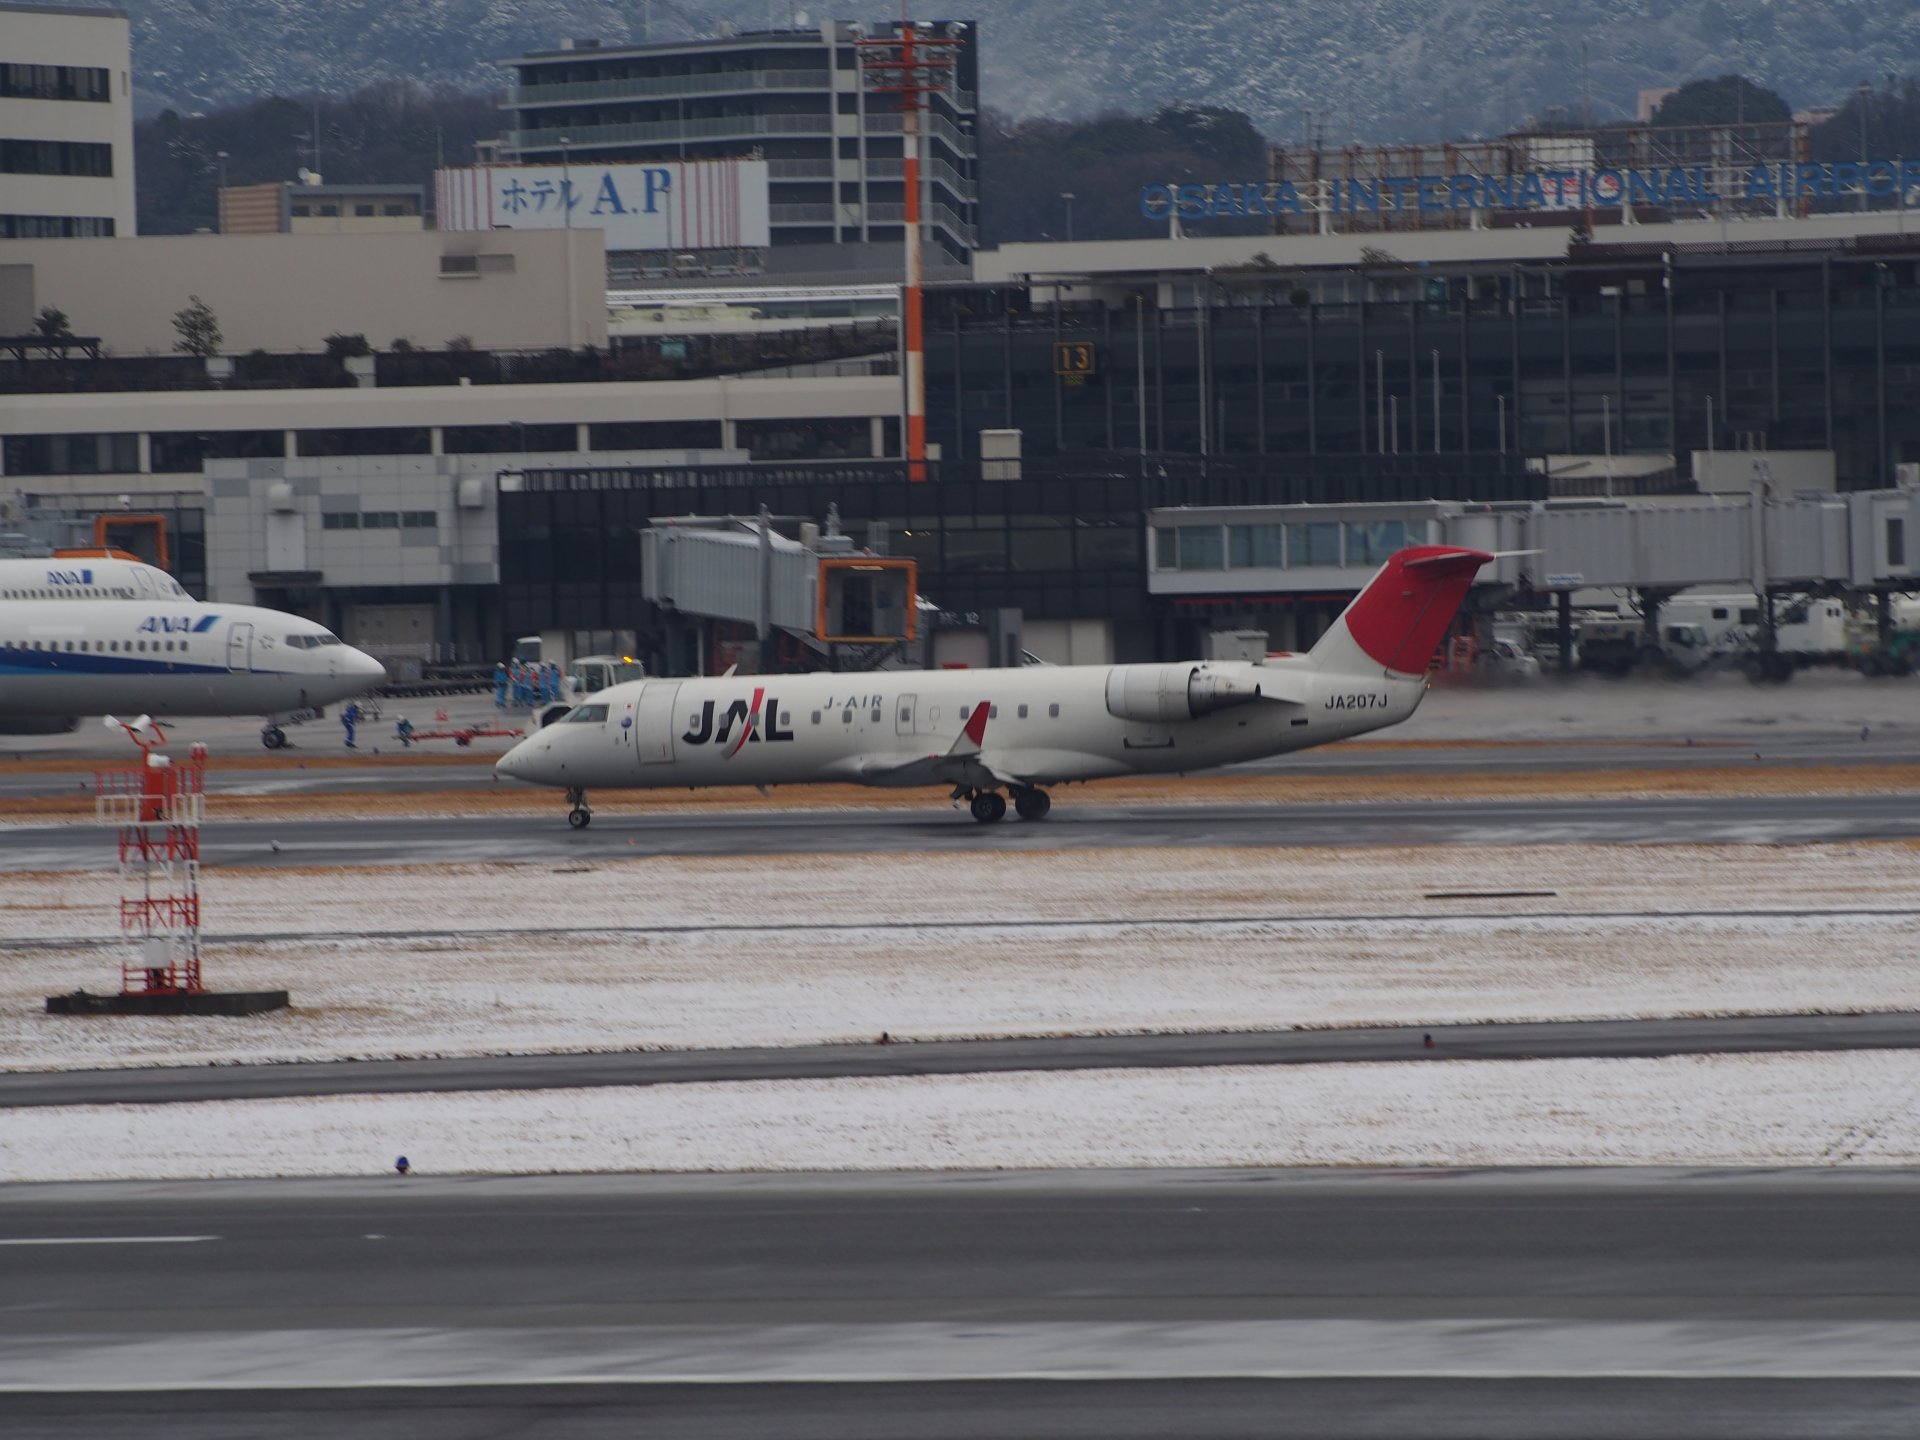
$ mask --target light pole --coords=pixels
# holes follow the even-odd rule
[[[563,135],[559,141],[562,152],[563,174],[561,197],[564,214],[564,228],[568,233],[564,245],[564,276],[567,293],[567,330],[566,347],[570,353],[575,346],[576,332],[576,304],[574,278],[574,260],[571,240],[570,165],[569,137]]]
[[[1070,245],[1073,241],[1073,205],[1075,198],[1074,192],[1061,192],[1060,197],[1065,202],[1065,239]]]
[[[227,164],[230,153],[222,149],[216,152],[219,169],[219,183],[216,198],[216,229],[224,234],[224,191],[227,186]]]
[[[1865,181],[1866,169],[1868,161],[1868,127],[1870,103],[1874,93],[1870,82],[1863,81],[1858,88],[1858,93],[1861,111],[1860,142],[1860,178],[1858,182],[1860,193],[1860,209],[1868,209],[1868,194]]]

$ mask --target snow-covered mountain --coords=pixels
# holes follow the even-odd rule
[[[1597,120],[1632,115],[1637,91],[1736,71],[1780,92],[1796,108],[1836,101],[1858,83],[1920,69],[1920,0],[1566,0],[1549,6],[1537,0],[1192,0],[972,0],[949,9],[921,0],[912,11],[919,18],[977,18],[983,26],[983,102],[1010,115],[1082,116],[1107,109],[1141,111],[1182,99],[1244,110],[1275,140],[1299,139],[1309,125],[1329,143],[1401,141],[1496,133],[1552,106]],[[406,78],[479,90],[498,88],[505,75],[493,62],[577,36],[623,43],[713,34],[724,21],[743,29],[817,21],[825,14],[873,21],[895,13],[887,1],[823,6],[761,0],[555,0],[540,6],[469,0],[120,0],[131,11],[141,109],[205,110],[265,94],[345,93],[376,80]]]

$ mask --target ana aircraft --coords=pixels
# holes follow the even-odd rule
[[[122,557],[58,557],[0,560],[0,720],[49,719],[136,712],[160,716],[264,716],[263,744],[276,749],[287,743],[281,719],[363,692],[386,678],[383,664],[311,621],[264,608],[196,602],[169,574]]]
[[[647,788],[847,782],[886,787],[944,786],[982,822],[999,821],[1011,803],[1022,819],[1045,817],[1053,785],[1131,774],[1183,773],[1290,752],[1399,723],[1412,715],[1424,693],[1427,666],[1480,567],[1494,557],[1457,547],[1423,546],[1393,555],[1309,653],[1251,662],[1193,662],[927,672],[827,673],[628,682],[601,691],[515,746],[496,765],[502,775],[567,790],[570,825],[590,824],[589,787]]]

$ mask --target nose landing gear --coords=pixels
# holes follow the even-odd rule
[[[569,806],[568,821],[570,827],[577,830],[586,828],[591,822],[592,812],[583,787],[574,787],[567,790],[565,798]]]

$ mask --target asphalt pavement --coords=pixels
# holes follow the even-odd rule
[[[709,1436],[1387,1436],[1912,1435],[1920,1425],[1920,1173],[1539,1172],[1232,1172],[887,1177],[584,1177],[25,1187],[0,1190],[0,1425],[12,1436],[85,1436],[127,1426],[144,1437],[356,1435],[430,1437],[663,1433]]]
[[[1720,796],[1677,798],[1372,801],[1343,804],[1103,805],[1095,787],[1062,790],[1046,820],[983,825],[931,796],[926,809],[793,810],[657,813],[602,811],[588,830],[569,830],[558,798],[551,815],[415,816],[372,815],[335,820],[209,821],[202,831],[202,863],[230,867],[578,860],[599,857],[921,852],[954,853],[1174,846],[1255,846],[1804,843],[1920,837],[1920,809],[1907,794]],[[103,832],[93,824],[0,823],[0,870],[95,869],[103,862]]]
[[[467,1057],[463,1058],[0,1073],[0,1107],[94,1104],[159,1104],[301,1096],[545,1089],[764,1080],[803,1080],[1125,1068],[1591,1058],[1644,1058],[1684,1054],[1761,1053],[1920,1048],[1920,1013],[1702,1018],[1104,1036],[639,1052]]]

